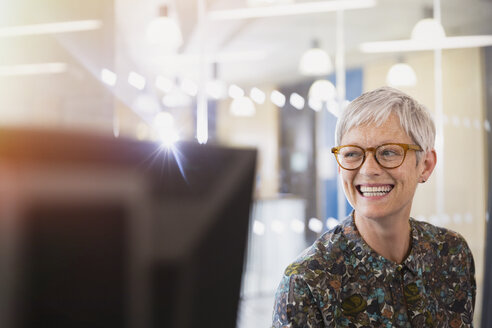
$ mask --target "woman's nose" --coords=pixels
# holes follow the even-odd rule
[[[382,168],[376,160],[376,159],[373,152],[368,152],[367,151],[365,160],[359,170],[359,173],[366,175],[371,175],[378,174],[381,172]]]

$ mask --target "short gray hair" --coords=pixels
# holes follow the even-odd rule
[[[428,110],[414,99],[410,96],[399,90],[389,87],[382,87],[365,93],[360,96],[350,103],[340,116],[337,123],[335,135],[337,145],[339,145],[344,134],[354,127],[366,124],[374,124],[378,126],[384,123],[392,113],[396,114],[404,131],[411,137],[414,142],[418,145],[426,152],[434,148],[436,131],[434,122]],[[423,153],[417,152],[418,161]]]

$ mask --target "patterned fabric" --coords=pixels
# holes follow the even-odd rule
[[[273,317],[273,327],[418,327],[473,327],[472,323],[476,289],[473,257],[464,239],[457,233],[422,222],[410,219],[412,234],[412,247],[409,255],[403,263],[397,264],[379,255],[368,246],[359,234],[351,216],[334,228],[323,235],[292,264],[286,270],[276,293]]]

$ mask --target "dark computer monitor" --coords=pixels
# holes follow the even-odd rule
[[[165,327],[178,328],[201,327],[235,327],[253,186],[256,157],[255,150],[228,149],[216,146],[180,143],[169,149],[153,143],[63,132],[0,130],[0,326],[6,328],[59,327]]]

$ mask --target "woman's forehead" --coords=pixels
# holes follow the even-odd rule
[[[347,143],[347,141],[354,142],[358,141],[366,143],[391,142],[407,142],[412,141],[410,137],[405,131],[401,125],[399,118],[395,115],[390,115],[386,120],[380,123],[378,122],[369,122],[351,127],[342,137],[342,143]]]

